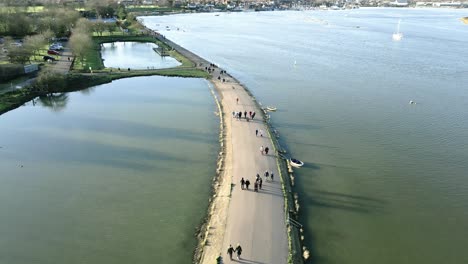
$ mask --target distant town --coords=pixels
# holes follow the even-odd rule
[[[202,0],[194,1],[172,0],[124,0],[119,3],[129,6],[163,6],[181,8],[187,11],[210,12],[228,11],[235,12],[239,12],[251,10],[258,11],[289,10],[326,9],[330,10],[351,9],[362,7],[422,7],[445,8],[468,8],[468,1],[463,2],[447,1],[424,1],[398,0],[301,0],[284,0],[266,1],[262,0],[236,1],[219,0],[209,1]],[[85,0],[79,0],[79,2],[85,2]]]
[[[67,5],[84,6],[94,2],[101,2],[103,4],[118,3],[141,13],[160,14],[170,12],[216,12],[227,11],[231,12],[254,11],[293,10],[307,10],[312,9],[333,10],[354,9],[362,7],[402,7],[425,8],[468,8],[468,1],[423,1],[401,0],[277,0],[273,1],[257,0],[237,1],[219,0],[120,0],[122,1],[115,0],[4,0],[3,5],[11,6],[14,5],[29,6],[46,5]]]

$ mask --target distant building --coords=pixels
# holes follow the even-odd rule
[[[396,0],[393,2],[389,2],[388,4],[389,6],[398,7],[407,7],[408,5],[408,1],[406,0]]]
[[[435,7],[460,7],[462,6],[461,2],[434,2],[433,5]]]

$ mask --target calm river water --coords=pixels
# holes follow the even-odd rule
[[[218,150],[218,134],[219,120],[213,113],[216,108],[205,80],[198,79],[153,77],[139,77],[120,80],[86,90],[39,100],[34,107],[31,103],[0,116],[0,263],[17,264],[83,263],[92,264],[167,263],[171,264],[190,263],[196,241],[194,237],[195,231],[205,214]]]
[[[468,66],[467,62],[468,28],[458,18],[468,15],[467,10],[427,9],[360,9],[342,11],[273,12],[204,14],[144,17],[145,23],[181,45],[218,64],[246,84],[262,103],[279,107],[271,117],[292,154],[306,163],[306,167],[297,171],[297,189],[301,199],[302,219],[307,231],[306,244],[312,251],[314,263],[390,264],[399,263],[468,263],[468,252],[465,247],[468,242],[468,89]],[[392,36],[400,18],[403,37],[401,42],[392,42]],[[166,26],[180,30],[166,31]],[[416,104],[407,104],[412,99]]]
[[[172,57],[162,57],[152,49],[158,47],[156,44],[152,43],[126,42],[114,42],[112,43],[103,43],[101,47],[101,53],[105,67],[114,68],[119,68],[125,69],[129,68],[134,69],[155,69],[175,67],[182,64]]]

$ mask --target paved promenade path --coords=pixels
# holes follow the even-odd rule
[[[67,42],[64,46],[64,50],[61,52],[61,56],[60,57],[55,63],[52,68],[55,72],[61,73],[64,74],[68,73],[71,67],[73,60],[73,56],[71,51],[69,47]]]
[[[284,199],[276,161],[277,157],[272,148],[272,143],[263,119],[262,111],[257,106],[254,100],[240,84],[233,78],[226,74],[220,74],[221,68],[214,68],[212,81],[220,97],[220,102],[224,112],[224,128],[225,140],[224,152],[225,156],[223,172],[220,177],[217,195],[212,205],[201,263],[212,264],[216,263],[216,258],[221,254],[224,263],[237,263],[280,264],[287,264],[288,246],[284,210]],[[164,41],[197,64],[200,68],[210,67],[210,63],[164,38],[158,36],[160,40]],[[234,253],[234,260],[230,260],[226,250],[231,244],[235,249],[238,243],[243,247],[241,259],[237,260]],[[247,122],[245,118],[238,120],[232,116],[232,112],[238,112],[255,111],[255,119]],[[262,189],[257,192],[253,191],[257,172],[261,175],[263,182]],[[251,182],[249,190],[242,190],[240,182],[243,177]],[[264,174],[266,170],[275,174],[274,181],[264,179]],[[260,146],[269,147],[270,151],[266,156],[260,152]],[[256,136],[256,130],[263,131],[263,136]],[[222,80],[217,80],[219,75]]]

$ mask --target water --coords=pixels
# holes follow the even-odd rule
[[[153,77],[140,77],[120,80],[83,91],[41,99],[34,107],[31,103],[0,116],[0,263],[16,264],[29,263],[45,264],[54,263],[124,264],[133,263],[190,263],[196,242],[194,234],[206,212],[219,144],[217,140],[219,120],[212,112],[217,110],[205,81],[200,79]]]
[[[182,64],[170,56],[162,57],[152,49],[158,47],[156,44],[152,43],[128,42],[114,42],[112,43],[103,43],[101,49],[101,55],[104,61],[105,67],[114,68],[120,68],[124,69],[128,68],[135,69],[156,69],[176,67]]]
[[[313,263],[426,263],[468,263],[468,253],[465,249],[468,239],[468,181],[466,177],[468,169],[468,112],[465,107],[468,103],[468,66],[466,60],[468,41],[468,27],[458,19],[466,15],[466,10],[430,9],[360,9],[340,11],[276,12],[197,14],[144,18],[145,23],[151,27],[161,30],[167,26],[181,30],[162,32],[168,38],[223,67],[251,89],[262,103],[278,107],[278,112],[272,114],[272,120],[293,155],[306,163],[306,167],[296,171],[297,189],[300,195],[302,217],[300,221],[306,225],[306,246],[312,250]],[[400,18],[400,31],[404,36],[401,42],[391,41]]]

